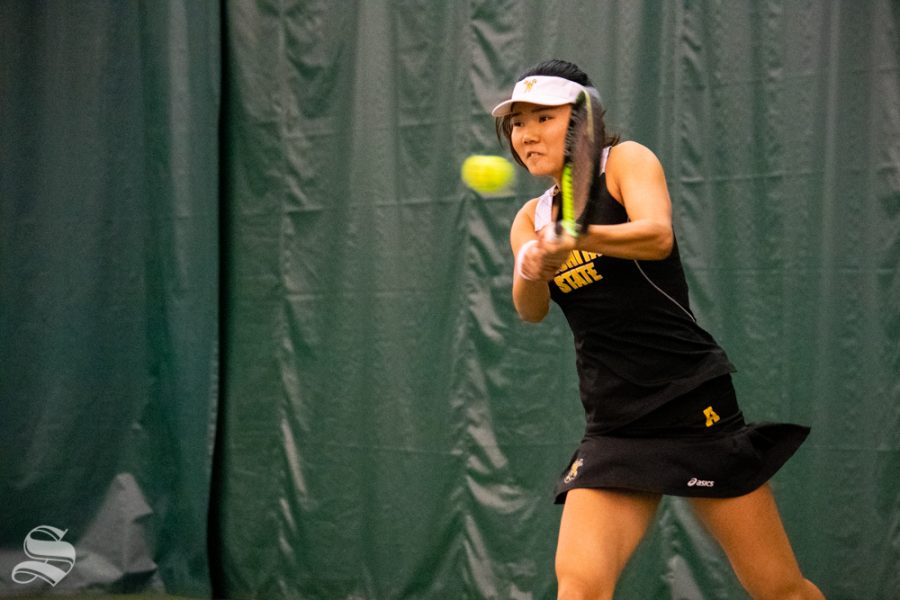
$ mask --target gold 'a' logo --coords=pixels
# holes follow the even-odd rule
[[[537,79],[531,79],[529,80],[524,80],[523,84],[525,88],[525,92],[530,92],[534,86],[537,82]]]
[[[704,409],[703,413],[706,418],[706,427],[710,427],[720,420],[719,415],[713,410],[712,406],[710,406]]]
[[[564,483],[569,483],[574,480],[577,476],[580,468],[584,463],[583,459],[579,458],[578,460],[573,463],[569,471],[564,480]]]

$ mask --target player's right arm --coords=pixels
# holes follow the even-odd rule
[[[515,260],[512,293],[515,308],[521,319],[530,322],[538,322],[544,319],[549,310],[550,296],[548,284],[540,270],[540,262],[541,245],[534,227],[534,216],[537,199],[532,199],[520,209],[512,224],[510,232],[510,243]]]

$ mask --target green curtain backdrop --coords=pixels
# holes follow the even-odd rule
[[[215,413],[218,402],[218,125],[220,86],[220,19],[215,2],[14,2],[0,1],[0,596],[38,592],[173,590],[202,597],[210,593],[207,560],[207,519]],[[22,543],[30,530],[43,524],[62,529],[77,552],[74,569],[53,588],[47,583],[18,584],[11,578],[14,567],[26,559]]]
[[[811,424],[812,437],[772,482],[800,563],[831,600],[900,600],[900,5],[895,1],[424,0],[161,2],[0,1],[0,596],[160,590],[204,599],[554,599],[553,555],[560,509],[551,503],[552,485],[582,433],[570,335],[557,310],[540,326],[520,324],[511,306],[508,227],[520,204],[544,187],[521,173],[514,194],[486,200],[461,186],[458,167],[469,153],[500,153],[487,110],[506,95],[523,67],[552,56],[576,61],[591,74],[603,95],[611,128],[654,149],[665,166],[695,311],[737,364],[736,386],[747,418]],[[680,500],[669,499],[620,583],[619,598],[712,600],[744,597],[724,558]],[[39,524],[62,528],[78,555],[70,574],[57,585],[13,582],[27,533]]]

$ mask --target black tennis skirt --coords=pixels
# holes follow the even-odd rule
[[[561,475],[556,488],[556,503],[563,503],[569,490],[577,488],[604,488],[632,490],[686,497],[736,497],[751,492],[769,480],[795,452],[809,434],[809,427],[783,423],[745,423],[737,402],[730,374],[711,380],[622,428],[585,438]]]

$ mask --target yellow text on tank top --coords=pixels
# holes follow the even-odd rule
[[[567,293],[602,280],[602,275],[595,270],[593,260],[601,255],[596,253],[575,250],[570,254],[568,259],[560,268],[554,277],[554,281],[562,293]]]

